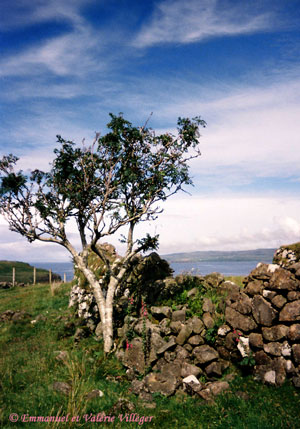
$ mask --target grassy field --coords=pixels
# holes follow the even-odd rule
[[[15,261],[0,261],[0,282],[12,282],[12,278],[13,266],[15,269],[15,278],[16,282],[21,283],[33,283],[33,266],[27,263]],[[36,268],[36,281],[40,283],[45,283],[49,282],[49,273],[47,269]],[[54,281],[60,279],[58,275],[53,273],[52,277]]]
[[[108,415],[114,415],[113,406],[122,397],[134,403],[134,412],[142,416],[153,416],[151,422],[137,423],[120,421],[119,416],[123,411],[115,413],[115,423],[97,423],[105,427],[126,428],[148,427],[164,429],[185,427],[189,429],[214,428],[233,428],[237,429],[248,428],[258,429],[279,428],[300,428],[300,392],[287,383],[280,388],[268,387],[257,383],[250,378],[244,378],[237,376],[231,384],[231,391],[217,398],[215,404],[209,405],[203,401],[180,394],[170,398],[155,396],[156,409],[149,409],[129,391],[130,384],[126,380],[125,373],[119,362],[113,357],[105,359],[102,352],[102,345],[92,337],[86,338],[76,345],[72,337],[67,335],[65,325],[68,312],[68,297],[69,285],[62,285],[51,290],[48,285],[38,285],[0,291],[0,314],[6,310],[26,310],[31,316],[28,321],[16,322],[0,322],[0,428],[54,428],[58,427],[87,428],[96,427],[94,422],[85,422],[85,415],[92,416],[104,411]],[[27,423],[20,420],[22,415],[35,416],[68,416],[68,423]],[[69,396],[53,391],[52,386],[55,381],[67,382],[73,386]],[[94,389],[100,389],[105,395],[86,401],[86,394]],[[70,354],[65,363],[55,359],[59,350],[65,350]],[[18,414],[19,420],[14,423],[9,421],[9,416],[13,413]],[[30,323],[42,314],[37,323]],[[71,416],[76,420],[78,415],[78,421],[71,422]],[[72,322],[68,329],[72,332]]]

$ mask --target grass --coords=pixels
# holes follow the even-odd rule
[[[238,285],[241,288],[245,287],[244,286],[243,282],[245,278],[245,276],[226,276],[225,279],[227,281],[231,281]]]
[[[69,285],[63,284],[51,292],[49,285],[39,285],[0,291],[0,313],[8,309],[15,310],[24,310],[30,313],[32,318],[27,321],[0,323],[0,428],[55,428],[59,427],[86,428],[96,427],[93,421],[86,422],[84,416],[95,416],[103,411],[108,415],[113,415],[112,408],[119,398],[126,398],[134,403],[134,412],[141,416],[153,416],[152,421],[141,424],[119,420],[119,414],[125,415],[122,411],[115,413],[115,423],[97,423],[105,427],[128,428],[147,427],[165,429],[186,427],[190,429],[223,428],[248,429],[291,428],[299,428],[300,393],[288,383],[280,388],[268,387],[257,383],[250,378],[237,377],[231,384],[231,391],[218,397],[212,405],[180,393],[170,398],[165,398],[159,395],[155,395],[156,409],[149,409],[129,391],[130,384],[126,380],[124,369],[114,357],[105,358],[102,351],[102,345],[93,338],[85,338],[76,346],[71,336],[64,336],[64,318],[73,316],[67,308]],[[70,412],[69,423],[43,423],[9,422],[10,413],[32,416],[65,416]],[[73,387],[69,396],[53,391],[52,386],[55,381],[66,381]],[[100,389],[105,396],[86,401],[86,394],[94,389]],[[69,356],[65,363],[57,360],[56,355],[58,350],[66,350]],[[44,315],[46,319],[31,323],[39,315]],[[72,416],[79,416],[78,421],[70,422]],[[247,393],[247,397],[243,397],[239,392]]]
[[[15,261],[0,261],[0,282],[12,282],[13,268],[15,268],[15,278],[16,282],[25,283],[25,284],[29,283],[33,283],[33,266],[27,263]],[[44,282],[45,283],[49,283],[49,271],[45,269],[37,268],[36,271],[36,281],[40,283]],[[58,280],[61,278],[57,274],[53,273],[51,278],[54,280]]]

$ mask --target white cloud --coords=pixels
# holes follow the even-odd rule
[[[203,156],[192,162],[192,175],[203,174],[211,174],[225,183],[233,173],[236,180],[244,181],[258,177],[275,176],[280,178],[299,174],[300,153],[299,149],[300,123],[300,79],[288,76],[287,79],[275,79],[262,85],[244,85],[214,89],[213,85],[204,90],[200,84],[178,84],[178,94],[169,97],[169,102],[160,101],[159,113],[161,118],[167,122],[179,115],[191,117],[201,114],[208,124],[207,128],[202,131],[201,146]],[[180,87],[184,88],[185,96],[181,92]]]
[[[76,76],[80,76],[89,71],[102,68],[104,63],[98,61],[96,53],[99,49],[101,45],[95,34],[90,31],[85,25],[76,27],[76,30],[64,35],[43,42],[22,52],[2,59],[0,63],[0,76],[12,76],[39,75],[43,72],[47,71],[59,76],[65,76],[69,75]]]
[[[51,20],[66,21],[76,24],[82,23],[82,19],[79,12],[81,7],[87,4],[94,0],[33,0],[14,0],[13,7],[10,0],[1,0],[1,13],[0,22],[2,31],[14,29],[20,27],[26,27],[33,24],[40,23]]]
[[[164,211],[155,222],[147,223],[141,223],[138,227],[136,233],[140,237],[147,233],[160,234],[160,246],[159,250],[160,254],[206,250],[244,250],[260,248],[278,248],[280,245],[300,241],[300,201],[284,196],[275,198],[265,197],[202,197],[184,197],[178,195],[163,204]],[[69,253],[59,246],[37,242],[29,244],[23,237],[9,231],[5,222],[0,217],[0,224],[1,240],[0,245],[1,259],[9,259],[31,261],[68,261]],[[71,240],[79,249],[79,241],[75,226],[70,224],[67,229]],[[106,239],[116,247],[121,254],[125,251],[119,241],[119,235]]]
[[[269,30],[272,25],[272,14],[255,12],[253,5],[231,3],[215,0],[164,0],[156,5],[153,15],[149,22],[145,23],[141,31],[134,41],[134,45],[138,47],[145,47],[163,43],[191,43],[212,37],[225,36],[229,36],[252,33],[259,31]]]
[[[203,250],[243,250],[259,248],[276,248],[283,244],[300,241],[300,201],[283,196],[277,198],[263,197],[239,197],[187,197],[183,198],[177,197],[165,203],[165,210],[156,223],[151,225],[151,232],[160,234],[160,253],[166,253]],[[149,230],[150,225],[144,225],[144,231]]]

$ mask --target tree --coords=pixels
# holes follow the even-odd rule
[[[14,171],[18,158],[11,154],[3,157],[0,163],[1,178],[0,199],[0,211],[8,222],[10,229],[24,236],[31,242],[37,240],[59,244],[70,252],[76,265],[86,278],[96,299],[103,328],[104,348],[105,352],[109,352],[113,344],[113,304],[116,291],[124,279],[130,263],[136,253],[158,248],[158,236],[147,235],[141,239],[134,239],[135,226],[141,221],[154,220],[161,211],[158,204],[182,189],[183,185],[193,184],[189,175],[188,160],[199,156],[199,128],[207,124],[199,117],[189,119],[179,118],[177,124],[178,136],[168,133],[157,135],[145,125],[139,128],[134,126],[120,115],[110,114],[111,120],[107,126],[110,131],[102,137],[97,133],[92,146],[79,148],[71,141],[64,140],[61,136],[57,136],[60,147],[54,150],[56,156],[48,173],[36,169],[27,175],[22,171]],[[122,240],[126,245],[125,256],[112,262],[99,245],[100,241],[126,227],[127,235],[122,235]],[[90,249],[100,257],[106,268],[106,274],[98,281],[88,262],[88,253]],[[66,231],[66,223],[75,218],[81,242],[81,251],[76,249]]]

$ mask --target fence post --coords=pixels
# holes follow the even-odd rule
[[[34,267],[33,270],[33,283],[35,286],[36,282],[36,267]]]
[[[66,283],[66,273],[64,273],[64,283]]]
[[[14,287],[15,285],[15,267],[13,267],[12,272],[12,283]]]
[[[50,286],[52,282],[52,272],[50,268],[49,270],[49,282]]]

